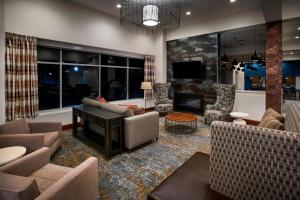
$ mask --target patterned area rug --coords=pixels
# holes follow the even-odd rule
[[[189,135],[177,134],[173,134],[165,131],[163,117],[160,120],[160,136],[158,142],[154,142],[137,150],[129,154],[125,153],[115,156],[109,161],[105,160],[102,153],[98,150],[97,146],[89,139],[84,137],[79,140],[73,137],[70,131],[66,131],[62,138],[62,149],[53,158],[50,162],[60,165],[70,167],[75,167],[91,156],[97,157],[99,161],[99,195],[100,199],[146,199],[147,194],[196,152],[198,151],[209,154],[210,150],[210,128],[202,123],[200,119],[198,123],[198,132]]]

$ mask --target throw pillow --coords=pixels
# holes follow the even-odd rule
[[[262,120],[266,117],[268,117],[266,116],[272,117],[276,119],[282,123],[284,123],[285,118],[281,114],[277,112],[273,109],[272,108],[268,108],[264,114],[262,118]]]
[[[103,97],[98,97],[98,101],[101,103],[108,103],[106,99]]]
[[[278,120],[271,116],[266,116],[266,117],[262,119],[263,120],[259,123],[258,127],[273,129],[278,130],[284,130],[284,125]]]
[[[143,107],[139,107],[136,105],[132,106],[128,106],[129,111],[130,110],[136,115],[144,114],[145,113],[145,109]]]

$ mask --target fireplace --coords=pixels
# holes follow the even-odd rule
[[[203,106],[204,104],[203,99],[203,95],[192,94],[182,93],[175,93],[174,96],[174,109],[178,111],[186,111],[196,113],[203,114],[204,110]]]

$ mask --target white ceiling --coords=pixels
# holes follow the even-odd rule
[[[229,3],[229,0],[182,0],[182,21],[188,20],[192,20],[206,18],[223,15],[228,14],[235,12],[240,12],[252,9],[259,8],[260,6],[260,0],[239,0],[235,3]],[[79,4],[110,15],[118,17],[119,15],[119,9],[115,5],[121,1],[117,0],[68,0]],[[191,11],[193,15],[189,16],[185,16],[185,11]]]

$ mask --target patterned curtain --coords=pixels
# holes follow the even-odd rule
[[[38,114],[38,86],[37,63],[37,39],[33,37],[26,36],[10,33],[6,33],[6,45],[5,66],[6,84],[5,88],[6,98],[6,120],[9,121],[15,120],[17,118],[36,117]]]
[[[155,81],[155,57],[153,56],[146,56],[145,59],[144,76],[144,81],[147,82],[151,82],[152,84],[153,85]],[[146,100],[150,100],[153,99],[153,90],[145,90],[144,92],[145,98]]]

